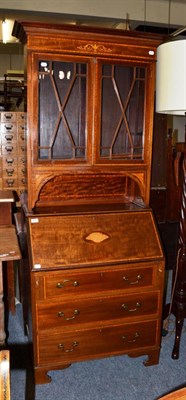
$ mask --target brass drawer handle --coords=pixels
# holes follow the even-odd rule
[[[13,135],[5,135],[5,139],[9,142],[12,141],[13,137]]]
[[[14,159],[6,159],[6,161],[8,165],[12,165],[14,161]]]
[[[142,278],[143,277],[139,274],[137,277],[137,280],[135,281],[129,281],[128,277],[124,276],[123,279],[125,281],[129,283],[127,284],[134,285],[135,285],[139,283]]]
[[[67,284],[69,283],[71,283],[69,284],[75,287],[79,286],[79,283],[77,281],[67,280],[69,279],[65,280],[62,282],[58,282],[56,286],[58,287],[56,288],[63,288],[69,285]]]
[[[8,120],[12,118],[13,116],[13,114],[4,114],[5,118]]]
[[[13,186],[14,182],[14,179],[9,180],[11,179],[7,180],[6,180],[8,187],[9,187]]]
[[[132,343],[136,342],[139,337],[140,337],[140,333],[136,332],[134,335],[134,338],[131,340],[129,340],[127,336],[123,335],[122,334],[122,339],[126,341],[128,342],[126,343]]]
[[[5,125],[6,130],[11,130],[14,126],[15,125]]]
[[[12,152],[13,150],[13,146],[9,146],[9,147],[6,146],[5,148],[8,153]]]
[[[71,352],[73,352],[75,347],[76,347],[80,344],[79,343],[75,341],[72,343],[72,348],[68,349],[67,348],[66,350],[64,345],[60,343],[59,345],[58,343],[58,348],[62,350],[66,353]]]
[[[66,317],[64,313],[61,311],[62,312],[58,312],[58,316],[60,317],[64,317],[65,320],[68,321],[75,319],[75,317],[79,314],[79,310],[74,310],[74,315],[71,317]]]
[[[128,309],[130,308],[124,303],[122,304],[122,308],[127,311],[129,312],[133,312],[138,310],[141,306],[141,303],[137,302],[136,305],[136,306],[137,307],[133,308]]]
[[[14,169],[9,169],[11,170],[6,169],[6,172],[8,176],[12,176],[14,172]]]

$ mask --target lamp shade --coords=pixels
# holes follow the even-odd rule
[[[180,115],[186,115],[186,39],[178,39],[180,40],[175,40],[161,44],[157,49],[157,57],[156,80],[156,112],[169,114]]]

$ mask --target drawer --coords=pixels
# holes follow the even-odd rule
[[[9,122],[5,122],[7,123],[1,123],[1,133],[9,133],[14,132],[16,135],[17,129],[17,127],[15,123]]]
[[[8,167],[14,167],[15,169],[15,165],[17,168],[17,157],[5,156],[7,157],[3,157],[3,169],[7,168]]]
[[[19,186],[23,187],[26,187],[27,183],[27,178],[24,176],[18,176],[18,186],[21,187]]]
[[[59,364],[62,362],[70,362],[85,359],[90,357],[94,358],[119,354],[125,354],[130,351],[140,349],[140,352],[144,347],[146,352],[148,348],[156,345],[157,337],[157,321],[146,321],[148,322],[121,325],[109,326],[86,330],[69,332],[63,333],[64,334],[54,332],[46,334],[44,333],[40,334],[37,339],[38,347],[38,356],[37,363],[42,365],[51,364]]]
[[[16,113],[8,112],[1,112],[1,122],[14,122],[15,124],[16,120],[16,115],[17,115]]]
[[[18,134],[20,135],[24,135],[25,130],[25,126],[24,121],[23,122],[19,122],[17,125]]]
[[[5,178],[9,177],[7,178],[12,177],[17,179],[17,165],[14,169],[13,165],[12,167],[7,166],[7,168],[3,169],[3,178],[7,179]]]
[[[17,122],[21,124],[24,123],[25,123],[26,119],[26,113],[17,113]]]
[[[96,292],[119,290],[135,291],[142,288],[152,287],[156,282],[157,265],[148,265],[146,266],[133,264],[127,267],[126,266],[122,268],[115,266],[111,269],[106,268],[102,268],[90,272],[91,268],[90,267],[89,272],[85,271],[81,272],[57,271],[54,273],[41,273],[33,274],[35,279],[35,284],[36,298],[41,300],[44,299],[55,299],[61,297],[75,295],[93,294]]]
[[[25,147],[25,137],[24,133],[22,133],[18,132],[18,142],[19,146],[20,146],[24,145]]]
[[[26,150],[24,142],[23,144],[19,145],[18,147],[18,151],[19,157],[25,156]]]
[[[16,176],[16,178],[10,177],[5,178],[7,179],[3,178],[3,188],[12,188],[12,189],[17,187],[18,181]]]
[[[17,141],[17,137],[16,132],[10,132],[12,133],[6,132],[8,133],[4,133],[1,135],[2,139],[2,144],[8,144],[15,143]]]
[[[150,315],[154,316],[158,311],[158,292],[149,292],[145,293],[141,293],[130,295],[109,296],[84,299],[79,298],[79,299],[67,302],[49,303],[43,302],[36,305],[37,325],[38,330],[45,330],[53,328],[55,329],[68,328],[73,326],[77,329],[78,324],[86,324],[96,323],[100,325],[104,322],[112,321],[119,319],[119,320],[129,318],[130,320],[133,318]]]
[[[27,173],[27,169],[25,164],[20,165],[19,163],[18,172],[19,177],[22,177],[20,178],[25,177],[26,177]]]
[[[18,157],[18,163],[20,168],[25,168],[26,166],[26,159],[25,154],[23,155]]]
[[[3,144],[2,147],[2,156],[11,155],[11,156],[13,155],[17,155],[17,145],[14,143],[10,144]]]

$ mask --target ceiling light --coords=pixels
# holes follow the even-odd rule
[[[16,42],[17,40],[16,38],[12,36],[12,32],[14,23],[14,20],[6,19],[2,21],[2,42],[5,43],[9,43]]]

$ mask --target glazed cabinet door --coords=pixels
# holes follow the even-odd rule
[[[34,92],[38,93],[38,105],[35,101],[35,108],[34,112],[37,116],[36,137],[32,145],[38,145],[34,152],[35,163],[52,162],[59,162],[63,165],[67,164],[92,162],[97,163],[134,163],[144,163],[144,149],[148,136],[144,129],[148,132],[148,126],[145,116],[147,112],[146,100],[147,82],[150,64],[137,64],[114,60],[105,61],[94,58],[90,59],[64,56],[49,56],[45,55],[36,56],[37,69],[36,84]],[[96,145],[92,146],[92,135]]]
[[[97,90],[98,94],[97,110],[96,115],[100,116],[96,121],[96,129],[95,127],[97,146],[96,163],[121,164],[125,166],[129,164],[133,165],[138,164],[144,165],[148,160],[148,151],[145,151],[148,147],[150,136],[151,136],[148,117],[150,112],[148,100],[149,94],[149,85],[151,73],[151,63],[118,62],[117,60],[112,60],[108,63],[103,60],[98,60],[98,86]]]
[[[90,103],[91,99],[88,93],[89,78],[90,70],[89,62],[87,59],[65,56],[41,54],[42,55],[35,55],[35,68],[36,72],[33,72],[35,77],[34,93],[37,94],[33,105],[37,123],[34,127],[34,138],[32,144],[34,148],[34,160],[35,164],[69,163],[74,164],[87,162],[89,157],[88,146],[91,147],[91,137],[87,141],[88,132],[90,131],[91,119],[87,117],[90,112]]]

